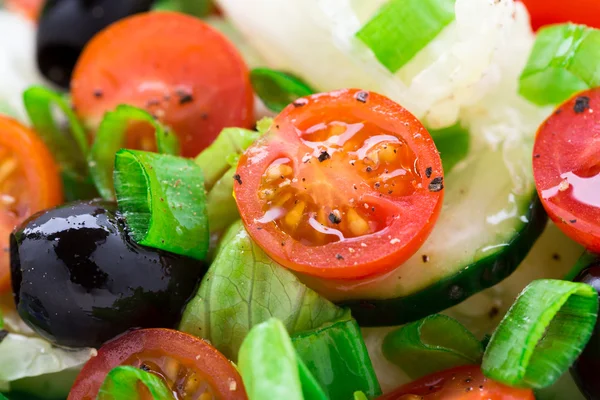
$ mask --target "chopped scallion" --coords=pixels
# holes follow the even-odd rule
[[[139,386],[143,385],[147,390],[153,400],[176,400],[171,390],[167,387],[166,382],[156,375],[131,366],[119,366],[112,369],[107,375],[98,393],[97,400],[134,400],[149,399],[139,391]]]
[[[430,42],[449,24],[455,19],[454,5],[456,0],[391,0],[382,6],[378,13],[357,32],[356,36],[372,50],[378,60],[391,72],[396,72],[407,63]]]
[[[209,244],[209,239],[206,209],[206,198],[201,169],[190,159],[163,154],[123,149],[117,152],[115,161],[114,182],[119,209],[123,212],[134,239],[139,244],[198,259],[205,259]]]
[[[150,124],[155,130],[156,147],[160,153],[178,155],[179,151],[179,143],[176,135],[165,128],[149,114],[143,110],[127,105],[120,105],[114,111],[106,113],[98,129],[89,157],[89,163],[90,173],[100,194],[106,200],[115,200],[113,185],[113,173],[115,154],[120,148],[124,147],[126,136],[131,123],[139,122]]]
[[[567,24],[561,24],[543,28],[538,31],[535,43],[526,65],[520,77],[519,86],[519,93],[528,100],[539,105],[556,105],[565,101],[577,92],[594,87],[600,86],[600,65],[598,61],[600,57],[600,30],[581,25]]]
[[[586,284],[555,280],[535,280],[526,287],[509,310],[492,336],[483,357],[482,370],[487,377],[510,386],[539,389],[552,385],[572,364],[580,354],[591,337],[596,321],[598,309],[598,295],[594,288]]]
[[[256,68],[251,71],[250,76],[251,83],[254,90],[266,107],[275,112],[280,112],[288,105],[298,98],[308,96],[316,92],[306,83],[297,77],[286,73],[266,68]]]
[[[382,346],[383,354],[388,360],[402,368],[413,380],[432,373],[464,365],[479,364],[483,353],[483,345],[466,328],[457,321],[444,315],[434,314],[423,319],[403,326],[397,330],[390,332],[385,338]]]

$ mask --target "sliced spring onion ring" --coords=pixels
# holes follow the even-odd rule
[[[372,398],[381,394],[381,390],[359,327],[348,311],[340,320],[326,324],[316,329],[295,334],[291,339],[300,358],[304,361],[330,399],[350,399],[355,391],[362,391]]]
[[[597,61],[600,57],[600,30],[581,25],[567,24],[548,26],[538,31],[534,46],[519,81],[519,93],[528,100],[539,105],[554,105],[562,103],[577,92],[594,87],[600,86],[600,69]]]
[[[534,281],[526,287],[509,310],[492,336],[483,357],[482,370],[487,377],[510,386],[525,388],[539,389],[552,385],[571,365],[580,354],[591,337],[596,321],[598,309],[598,296],[594,288],[586,284],[565,281],[544,279]]]
[[[97,400],[136,400],[147,399],[147,396],[140,396],[139,385],[144,385],[153,400],[176,400],[173,394],[164,381],[156,375],[131,366],[119,366],[111,370],[106,377],[98,393]]]
[[[209,244],[209,239],[206,209],[206,198],[201,170],[192,160],[164,154],[122,149],[116,153],[114,179],[119,209],[123,212],[134,239],[139,244],[198,259],[205,259]]]
[[[81,123],[62,95],[44,87],[38,86],[32,86],[23,93],[24,106],[35,130],[55,157],[62,170],[75,174],[83,176],[87,175],[87,168],[86,159],[89,149],[86,133]],[[69,130],[63,129],[55,119],[54,113],[56,109],[63,113],[69,125]]]
[[[391,72],[396,72],[409,61],[430,42],[449,24],[455,19],[454,0],[391,0],[382,7],[377,14],[358,31],[356,36],[372,50],[378,60]]]
[[[100,194],[104,199],[111,200],[115,199],[113,187],[113,170],[116,152],[123,147],[125,140],[129,123],[138,121],[151,124],[154,129],[157,148],[159,153],[179,155],[179,143],[176,135],[165,128],[148,113],[135,107],[126,105],[120,105],[114,111],[106,113],[99,127],[88,158],[90,173]]]
[[[402,368],[410,378],[417,379],[432,373],[464,365],[479,364],[483,353],[483,345],[464,326],[457,321],[444,315],[434,314],[423,319],[406,325],[388,334],[383,341],[382,350],[386,359]]]
[[[263,102],[267,108],[277,113],[282,111],[285,107],[299,98],[316,93],[307,83],[296,77],[286,73],[266,68],[256,68],[251,71],[250,78],[252,86],[255,92]]]

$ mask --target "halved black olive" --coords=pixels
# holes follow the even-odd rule
[[[598,319],[592,336],[583,352],[573,365],[570,372],[582,393],[587,399],[592,400],[600,399],[600,380],[598,377],[598,371],[600,371],[600,319]],[[600,293],[600,257],[595,261],[591,265],[591,266],[581,271],[574,281],[586,283],[594,287]]]
[[[89,40],[98,32],[112,23],[131,15],[150,10],[154,0],[48,0],[41,14],[37,36],[37,65],[44,76],[61,87],[68,88],[72,71],[82,50]]]
[[[69,347],[99,347],[102,343],[131,328],[174,327],[180,318],[183,307],[194,291],[207,268],[204,263],[171,253],[137,245],[130,237],[125,222],[114,203],[99,201],[72,203],[34,215],[11,235],[10,253],[13,294],[19,315],[35,331],[53,343]]]

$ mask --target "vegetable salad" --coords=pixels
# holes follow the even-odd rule
[[[595,1],[513,0],[302,0],[129,0],[5,0],[0,3],[0,119],[0,329],[0,399],[130,400],[291,399],[297,400],[524,399],[600,399],[599,369],[600,213],[600,76],[599,72],[600,4]]]

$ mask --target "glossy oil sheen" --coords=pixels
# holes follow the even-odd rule
[[[174,327],[180,317],[183,306],[193,293],[206,268],[201,262],[155,249],[139,246],[129,237],[124,220],[116,211],[116,204],[104,202],[77,202],[35,215],[14,232],[11,238],[11,266],[13,293],[19,314],[32,329],[53,343],[71,347],[98,347],[107,340],[131,328],[144,327]]]
[[[575,380],[581,391],[587,399],[592,400],[600,399],[600,380],[598,376],[600,369],[600,319],[598,319],[592,336],[583,352],[572,367],[571,372]],[[600,258],[592,266],[582,271],[574,280],[580,282],[586,283],[594,287],[600,294]]]

